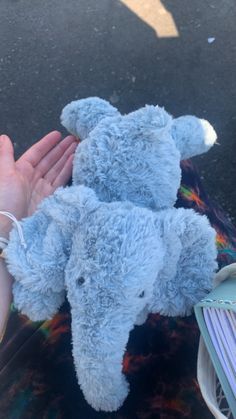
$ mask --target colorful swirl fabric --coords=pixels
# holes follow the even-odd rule
[[[208,419],[213,418],[202,398],[196,378],[196,367],[199,333],[194,315],[186,318],[169,318],[151,314],[144,325],[135,327],[130,336],[123,362],[123,371],[130,385],[130,393],[123,405],[118,411],[113,413],[97,412],[90,407],[85,400],[77,382],[72,356],[69,306],[65,304],[53,320],[42,323],[33,323],[12,309],[5,336],[0,346],[0,419],[159,419],[201,418]],[[190,160],[182,164],[183,174],[177,202],[178,207],[192,208],[202,214],[206,214],[217,233],[218,261],[220,267],[236,261],[236,229],[216,203],[212,202],[204,191],[200,180]]]

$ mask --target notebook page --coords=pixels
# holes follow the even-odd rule
[[[226,365],[224,357],[222,355],[218,340],[215,330],[212,323],[212,319],[210,314],[210,309],[206,308],[203,308],[203,312],[207,328],[213,344],[214,346],[218,356],[225,371],[226,368],[227,370],[227,365]]]
[[[226,358],[226,362],[230,370],[230,374],[227,378],[229,379],[232,391],[236,394],[236,371],[235,358],[234,354],[236,349],[234,341],[231,337],[231,329],[229,328],[229,324],[225,317],[223,312],[227,310],[219,309],[215,309],[211,310],[214,311],[214,315],[216,316],[215,321],[215,326],[218,330],[219,334],[219,338],[224,351],[224,355]]]
[[[225,364],[227,365],[228,375],[227,377],[229,381],[232,388],[232,390],[236,395],[236,368],[234,367],[234,363],[235,363],[233,355],[231,355],[232,350],[231,349],[229,345],[229,343],[226,337],[225,332],[227,328],[227,324],[225,324],[225,320],[220,318],[219,318],[218,314],[220,313],[220,309],[211,308],[210,311],[212,319],[213,326],[216,332],[216,334],[218,338],[220,348],[224,358]]]
[[[218,309],[220,310],[216,310],[218,315],[219,321],[223,330],[226,342],[228,342],[228,345],[230,354],[234,368],[234,371],[236,371],[236,328],[232,327],[232,324],[230,320],[230,310]]]
[[[229,318],[231,325],[233,331],[236,331],[236,313],[234,311],[230,310],[229,310],[227,312],[229,316]],[[236,335],[236,332],[233,333]],[[235,337],[236,339],[236,336]]]
[[[231,349],[227,340],[227,336],[230,333],[225,334],[225,330],[230,327],[224,316],[222,318],[218,310],[220,309],[208,308],[203,308],[204,316],[210,337],[217,353],[220,362],[230,385],[233,392],[236,398],[236,373],[235,362],[233,354],[235,350],[234,346],[236,345],[232,340],[230,344],[234,347]]]
[[[234,340],[232,336],[232,332],[230,326],[228,322],[227,316],[224,315],[224,310],[220,309],[213,309],[214,313],[215,322],[214,324],[218,331],[221,342],[225,349],[225,351],[228,357],[228,360],[231,366],[232,371],[236,371],[235,355],[236,349]]]

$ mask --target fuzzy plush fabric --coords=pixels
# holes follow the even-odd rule
[[[178,209],[171,209],[159,212],[155,220],[155,225],[164,241],[165,245],[165,254],[163,266],[158,275],[158,279],[154,285],[153,296],[149,312],[158,313],[169,316],[181,316],[190,315],[192,311],[192,307],[206,295],[212,288],[212,275],[217,270],[216,257],[216,234],[214,229],[210,227],[209,222],[206,216],[200,216],[192,210]]]
[[[202,217],[190,210],[173,208],[181,177],[180,160],[182,155],[206,151],[216,139],[214,131],[208,122],[203,122],[194,117],[184,117],[174,120],[165,110],[158,107],[149,106],[122,117],[116,109],[103,100],[93,98],[71,103],[62,112],[62,123],[68,123],[72,132],[81,136],[84,141],[77,148],[73,170],[73,186],[59,189],[42,203],[34,215],[22,221],[22,226],[27,248],[21,247],[17,231],[13,229],[6,253],[9,270],[16,280],[13,286],[14,303],[19,310],[34,320],[50,319],[62,304],[66,290],[72,311],[73,354],[79,383],[86,399],[96,410],[114,411],[120,407],[128,393],[128,385],[122,371],[122,360],[130,332],[134,326],[144,322],[148,313],[160,313],[171,316],[190,314],[194,305],[211,289],[216,267],[215,233],[206,217]],[[207,127],[207,132],[202,129],[203,125]]]
[[[173,121],[173,125],[171,131],[172,136],[181,155],[181,160],[185,160],[197,155],[207,152],[214,144],[217,138],[216,134],[213,128],[208,121],[191,116],[183,116],[178,118]]]
[[[26,251],[20,247],[17,231],[12,230],[10,243],[7,249],[7,257],[9,269],[16,279],[13,289],[15,304],[22,312],[35,320],[39,320],[43,317],[50,318],[58,308],[63,287],[64,272],[68,298],[72,309],[73,354],[79,383],[86,399],[96,410],[112,411],[120,407],[128,393],[128,385],[122,373],[122,361],[129,335],[135,324],[145,320],[144,312],[159,312],[168,315],[185,315],[190,313],[194,304],[212,288],[212,278],[217,267],[216,262],[215,234],[207,219],[198,215],[191,210],[178,209],[156,212],[137,207],[128,202],[101,203],[91,189],[81,186],[76,186],[63,189],[59,189],[54,196],[45,200],[41,207],[34,216],[23,221],[22,226],[28,246]],[[70,250],[61,244],[71,241],[63,241],[59,234],[69,237],[72,228],[74,232]],[[35,226],[41,240],[32,239]],[[72,209],[62,212],[59,206]]]
[[[147,105],[143,108],[122,117],[117,110],[107,102],[98,98],[89,98],[72,102],[64,108],[61,117],[61,121],[68,131],[79,137],[83,141],[76,150],[73,173],[73,183],[87,186],[93,189],[102,201],[129,200],[137,205],[156,210],[172,207],[177,199],[177,193],[181,179],[180,160],[206,152],[216,142],[216,133],[212,127],[207,121],[191,116],[186,116],[174,119],[163,108]]]

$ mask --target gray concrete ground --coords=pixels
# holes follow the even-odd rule
[[[236,63],[236,4],[234,0],[53,0],[0,0],[0,133],[8,133],[14,140],[17,157],[31,144],[50,130],[60,129],[59,117],[62,107],[72,99],[97,95],[112,101],[123,112],[128,112],[147,103],[161,105],[174,115],[193,114],[208,119],[217,131],[220,144],[206,155],[195,159],[207,190],[226,210],[230,216],[236,220],[236,111],[235,107],[236,87],[235,77]]]

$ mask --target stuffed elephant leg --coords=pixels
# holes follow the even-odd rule
[[[186,209],[173,209],[159,212],[156,216],[156,227],[163,238],[166,249],[163,268],[158,275],[154,287],[154,292],[152,301],[150,305],[150,311],[154,313],[157,312],[163,315],[174,316],[182,316],[191,314],[194,305],[206,295],[213,287],[213,282],[217,266],[217,253],[215,240],[216,236],[216,232],[211,226],[206,216],[199,215],[190,209]]]
[[[213,146],[216,141],[217,137],[216,133],[210,123],[204,119],[200,119],[194,116],[188,115],[174,119],[172,126],[172,136],[178,149],[180,152],[182,160],[188,159],[192,157],[206,152]]]
[[[80,138],[81,141],[85,140],[89,134],[97,125],[101,120],[107,117],[112,117],[120,115],[117,109],[108,102],[104,100],[97,97],[92,97],[73,101],[65,106],[62,112],[61,117],[61,122],[64,127],[72,134]]]

